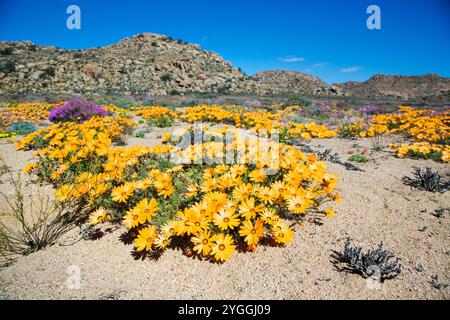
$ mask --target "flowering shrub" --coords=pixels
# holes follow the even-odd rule
[[[95,116],[101,116],[103,117],[108,115],[107,111],[94,103],[94,102],[85,100],[80,98],[74,98],[69,101],[60,107],[54,109],[50,112],[49,116],[49,120],[54,123],[63,122],[77,122],[81,123]]]
[[[174,119],[178,118],[178,114],[174,111],[168,108],[156,106],[151,107],[144,107],[137,110],[136,113],[137,116],[141,116],[147,121],[149,125],[152,125],[163,128],[172,126]]]
[[[226,165],[222,164],[212,165],[199,164],[177,165],[155,159],[153,151],[141,149],[135,161],[128,160],[132,165],[125,166],[124,172],[137,172],[134,178],[115,173],[114,188],[110,191],[102,194],[111,200],[103,202],[102,208],[92,214],[91,220],[95,222],[104,220],[113,209],[118,210],[122,209],[123,223],[130,231],[137,251],[157,251],[167,248],[173,242],[188,245],[196,254],[218,261],[228,260],[236,249],[253,251],[262,240],[282,244],[290,242],[293,237],[293,232],[283,219],[321,214],[325,216],[334,216],[332,207],[321,207],[327,202],[340,199],[334,192],[338,176],[326,173],[324,163],[316,161],[314,157],[308,157],[293,147],[272,143],[273,151],[282,156],[279,171],[272,175],[268,175],[263,168],[271,165],[271,158],[262,158],[250,147],[255,144],[249,143],[249,148],[245,155],[245,164]],[[190,146],[181,153],[181,157],[194,163],[198,155],[214,156],[220,154],[220,150],[236,147],[213,142]],[[80,190],[80,185],[66,189]],[[169,167],[163,172],[161,163]],[[193,152],[198,148],[202,149],[200,153]],[[111,173],[115,172],[116,167],[111,167]],[[113,205],[108,207],[112,199]],[[109,172],[103,178],[108,178]]]

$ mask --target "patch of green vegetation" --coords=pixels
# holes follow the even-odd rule
[[[3,56],[10,55],[13,53],[13,49],[10,47],[5,47],[7,48],[0,49],[0,55],[5,55]]]
[[[145,133],[143,131],[139,131],[135,133],[135,137],[139,138],[143,138],[145,137]]]
[[[161,128],[171,127],[173,123],[173,119],[171,117],[167,116],[162,116],[155,118],[151,118],[147,120],[148,125],[151,126],[155,126]]]
[[[14,61],[10,59],[3,62],[0,65],[0,72],[6,73],[10,73],[15,71],[16,69],[16,65]]]
[[[348,160],[352,162],[363,163],[368,162],[368,158],[364,155],[360,154],[352,154],[354,155],[350,156]]]
[[[159,78],[164,82],[168,82],[172,80],[172,78],[171,74],[167,73],[163,75]]]
[[[18,135],[27,135],[31,133],[36,131],[37,129],[35,124],[31,122],[18,122],[13,124],[12,125],[10,131],[15,133]]]

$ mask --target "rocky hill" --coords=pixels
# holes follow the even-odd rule
[[[314,76],[295,71],[283,71],[279,70],[277,71],[266,71],[260,72],[254,75],[253,78],[262,88],[268,91],[275,89],[277,92],[306,94],[321,95],[344,95],[345,93],[340,87],[329,85],[320,79]]]
[[[165,95],[177,92],[260,92],[257,85],[243,73],[215,53],[202,50],[199,46],[161,35],[147,33],[124,39],[109,46],[84,50],[67,50],[46,46],[38,46],[28,42],[0,42],[0,93],[31,92],[85,93],[90,92],[116,94],[132,94]]]
[[[353,96],[379,99],[380,98],[391,98],[405,100],[432,97],[439,98],[440,96],[444,97],[450,95],[450,78],[445,78],[435,74],[429,74],[417,76],[384,75],[378,74],[364,82],[348,82],[334,85]]]

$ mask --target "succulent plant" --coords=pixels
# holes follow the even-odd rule
[[[343,252],[333,251],[332,256],[334,265],[341,271],[347,271],[359,274],[365,278],[368,278],[374,276],[378,276],[380,281],[382,282],[387,279],[391,279],[397,276],[402,271],[402,266],[399,262],[399,258],[395,258],[394,254],[389,251],[383,249],[383,244],[381,243],[377,249],[367,251],[366,253],[363,253],[361,247],[352,247],[349,239],[346,240]],[[341,264],[345,264],[347,267],[340,267]]]
[[[434,171],[429,167],[422,169],[417,167],[413,167],[413,177],[409,177],[405,176],[402,179],[403,183],[411,187],[431,192],[446,192],[450,187],[450,180],[448,179],[444,180],[444,179],[438,172]]]

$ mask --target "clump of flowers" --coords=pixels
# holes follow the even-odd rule
[[[101,107],[111,114],[113,114],[117,115],[121,117],[128,117],[130,114],[130,110],[114,105],[102,105]]]
[[[374,115],[378,114],[385,113],[385,108],[381,106],[370,105],[367,105],[360,107],[358,111],[363,115]]]
[[[215,123],[220,123],[235,124],[236,122],[240,122],[240,114],[241,108],[236,106],[217,106],[219,105],[208,106],[203,106],[186,107],[182,116],[182,119],[187,122],[192,123],[198,121],[208,122]]]
[[[12,132],[0,132],[0,139],[3,138],[12,138],[16,137],[16,133]]]
[[[171,167],[165,174],[150,175],[148,191],[144,197],[133,200],[134,204],[123,218],[123,224],[135,235],[134,246],[137,251],[157,251],[167,248],[172,242],[189,244],[195,253],[205,258],[220,261],[228,260],[236,250],[253,251],[264,240],[281,245],[291,242],[294,235],[292,230],[284,219],[301,218],[315,213],[330,217],[335,215],[332,207],[322,207],[325,203],[339,198],[334,192],[337,181],[337,176],[325,172],[324,163],[316,161],[314,157],[308,157],[295,148],[280,144],[269,142],[272,151],[281,157],[281,167],[276,169],[271,157],[263,157],[253,147],[255,143],[248,143],[243,163],[229,165],[221,164],[197,164],[199,155],[211,160],[224,154],[225,149],[229,152],[235,151],[236,146],[245,142],[237,141],[235,145],[227,146],[219,142],[208,142],[190,146],[183,150],[173,151],[181,158],[192,164]],[[114,201],[127,203],[136,196],[136,185],[131,183],[119,187],[112,193]],[[166,211],[160,207],[176,200],[181,204],[176,214],[162,224],[159,223],[161,214]],[[161,188],[166,183],[170,193],[166,194],[164,189],[152,191],[152,186]],[[185,184],[182,189],[177,190],[181,180]],[[276,170],[271,175],[267,174],[271,169]]]
[[[99,117],[95,117],[81,124],[72,122],[60,123],[39,130],[23,138],[17,145],[17,150],[22,150],[33,149],[37,150],[35,156],[39,161],[28,164],[23,171],[32,172],[44,180],[56,184],[63,183],[70,180],[73,176],[85,172],[95,172],[102,164],[112,142],[116,141],[134,125],[129,119],[108,117],[103,118]]]
[[[406,137],[415,140],[412,144],[407,143],[400,145],[391,145],[399,158],[408,157],[430,159],[446,162],[448,162],[450,157],[449,147],[450,135],[450,110],[446,108],[438,111],[425,109],[421,109],[417,110],[406,106],[401,106],[398,113],[392,114],[380,114],[373,117],[369,123],[368,129],[360,133],[361,136],[369,136],[373,137],[382,136],[388,133],[402,134]]]
[[[170,145],[160,145],[153,147],[136,146],[128,148],[111,148],[112,137],[123,133],[122,123],[130,120],[118,118],[101,118],[97,117],[80,124],[71,122],[57,124],[26,137],[19,143],[18,148],[37,148],[38,162],[28,165],[25,170],[45,177],[57,187],[56,196],[61,201],[77,199],[88,204],[91,211],[89,222],[94,225],[106,221],[120,222],[129,230],[136,252],[158,252],[170,247],[182,244],[198,255],[216,261],[226,261],[238,250],[253,251],[262,243],[281,245],[291,242],[295,234],[287,222],[289,219],[304,220],[335,216],[329,202],[339,201],[339,195],[335,193],[338,176],[327,172],[325,164],[293,147],[267,140],[269,154],[263,154],[260,142],[239,135],[237,128],[235,141],[229,145],[222,142],[206,141],[181,148],[175,148]],[[225,154],[234,153],[233,164],[225,164],[214,161]],[[242,154],[239,148],[243,144],[246,148]],[[221,134],[223,129],[218,129],[214,134]],[[204,157],[204,161],[198,161],[198,157]]]
[[[79,98],[73,98],[63,105],[59,107],[52,110],[49,115],[49,120],[54,123],[63,122],[74,122],[81,123],[92,118],[92,117],[97,116],[104,117],[108,115],[107,111],[93,102]]]
[[[428,142],[416,142],[411,144],[405,143],[400,145],[392,144],[391,147],[394,151],[397,157],[402,158],[409,157],[407,158],[428,159],[432,159],[436,161],[449,162],[450,160],[450,145],[433,144]]]
[[[165,107],[155,106],[149,107],[143,107],[137,110],[136,113],[137,116],[142,116],[147,122],[151,126],[156,126],[162,128],[168,127],[172,126],[173,122],[178,116],[177,112]]]
[[[49,104],[29,103],[21,103],[17,104],[7,104],[6,108],[0,110],[0,128],[4,129],[8,128],[15,123],[22,122],[29,122],[38,123],[44,120],[47,120],[49,115],[50,111],[56,107],[60,106],[62,103]]]

